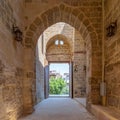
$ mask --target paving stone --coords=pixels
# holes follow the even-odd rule
[[[51,98],[44,100],[44,101],[37,105],[36,105],[35,109],[36,108],[34,113],[33,114],[23,118],[19,119],[20,120],[96,120],[94,116],[89,113],[82,105],[71,99],[67,98]]]

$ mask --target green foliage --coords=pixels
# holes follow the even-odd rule
[[[67,83],[61,78],[57,78],[51,77],[49,83],[50,88],[49,93],[52,94],[66,94],[66,89]]]
[[[62,92],[60,93],[65,94],[69,94],[69,86],[67,84],[62,90]]]

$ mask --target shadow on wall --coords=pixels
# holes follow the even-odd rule
[[[44,99],[44,61],[41,59],[43,59],[42,56],[39,51],[38,45],[37,44],[36,51],[36,63],[35,61],[36,65],[36,92],[35,90],[36,94],[36,103],[38,103]]]
[[[10,66],[8,69],[8,65],[3,63],[2,59],[1,61],[0,59],[0,120],[17,120],[17,118],[21,116],[23,114],[22,110],[23,111],[22,92],[23,86],[22,87],[23,73],[23,68],[18,67],[16,66],[11,68]]]

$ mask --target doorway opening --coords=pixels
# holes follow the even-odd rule
[[[68,63],[50,63],[49,66],[49,97],[70,97],[71,84],[70,77],[70,64]]]

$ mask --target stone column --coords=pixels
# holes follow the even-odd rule
[[[84,41],[79,32],[77,31],[75,31],[74,44],[73,64],[73,87],[74,85],[73,92],[73,96],[76,97],[85,97],[86,95],[86,83],[85,76],[85,72],[84,68],[86,64],[86,60],[85,55],[86,54],[85,50]]]
[[[34,69],[35,71],[34,66],[34,58],[35,60],[34,55],[34,49],[30,47],[26,47],[24,50],[24,73],[23,88],[23,100],[24,110],[24,114],[28,114],[33,112],[34,100],[35,94],[34,96],[33,92],[35,89],[35,84],[34,71],[35,73]]]

